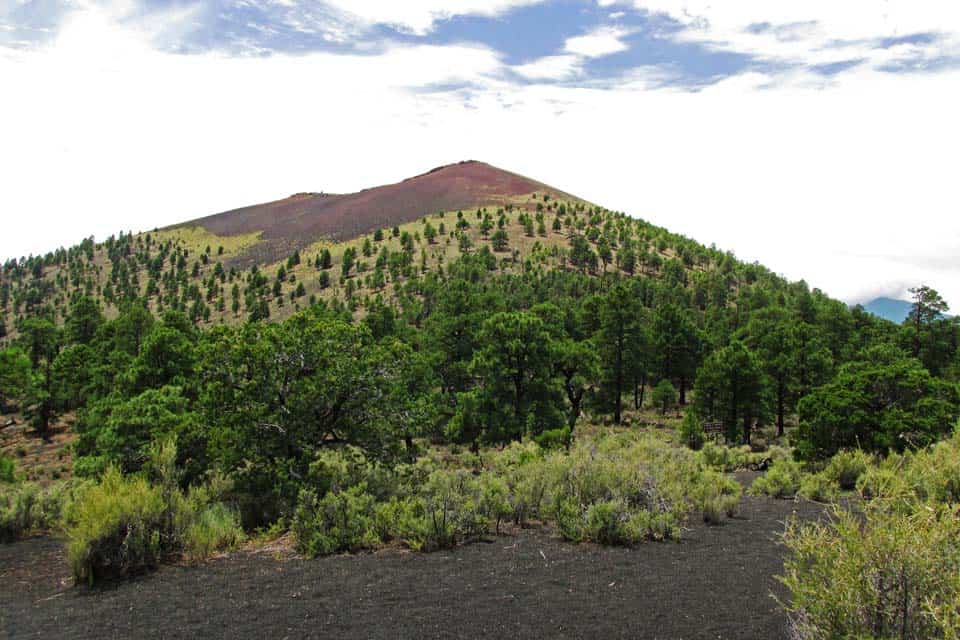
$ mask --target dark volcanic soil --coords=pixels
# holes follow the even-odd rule
[[[694,526],[680,543],[652,543],[629,549],[567,544],[538,531],[432,554],[387,552],[304,561],[279,561],[267,554],[242,553],[199,567],[169,567],[136,580],[97,590],[71,587],[59,542],[43,538],[0,546],[0,636],[14,638],[375,638],[763,638],[784,638],[786,621],[770,594],[783,594],[773,576],[781,570],[783,548],[775,540],[789,514],[814,519],[823,509],[810,503],[744,498],[739,517],[720,527]]]

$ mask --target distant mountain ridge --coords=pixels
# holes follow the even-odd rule
[[[874,315],[891,321],[900,324],[907,318],[912,307],[912,303],[908,301],[886,297],[879,297],[862,304],[863,308],[868,312]]]
[[[879,297],[860,305],[868,312],[874,315],[891,321],[900,324],[907,319],[913,306],[913,302],[885,297]],[[950,314],[943,314],[942,318],[949,318],[954,317]]]

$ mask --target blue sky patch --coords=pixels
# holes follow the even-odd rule
[[[811,66],[810,70],[814,73],[825,76],[833,76],[849,69],[863,63],[864,59],[852,59],[848,60]]]
[[[701,43],[680,37],[689,27],[665,15],[637,9],[629,2],[602,7],[594,0],[547,0],[512,9],[494,17],[468,14],[437,20],[427,34],[415,34],[393,25],[363,23],[321,1],[233,0],[206,0],[198,5],[196,0],[142,0],[126,21],[155,27],[166,11],[196,9],[188,27],[156,31],[156,48],[185,55],[214,51],[240,56],[262,56],[324,52],[337,54],[376,55],[396,45],[478,45],[494,50],[506,66],[503,77],[514,82],[593,86],[613,85],[643,69],[655,84],[695,89],[750,70],[775,74],[801,67],[825,77],[838,75],[870,60],[861,57],[810,66],[802,60],[770,62],[761,57],[737,51],[720,43]],[[43,45],[55,36],[66,12],[77,7],[72,0],[30,0],[0,9],[0,46],[26,48]],[[625,49],[602,55],[576,57],[575,71],[552,78],[526,78],[509,68],[564,54],[567,40],[605,28],[619,30]],[[935,71],[959,65],[955,59],[930,54],[942,34],[927,31],[852,43],[836,40],[836,47],[855,45],[880,51],[911,44],[918,49],[878,68],[891,73]],[[778,24],[760,20],[744,27],[745,34],[772,36],[783,42],[800,41],[823,25],[813,20]]]

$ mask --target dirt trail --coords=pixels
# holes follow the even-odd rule
[[[786,621],[770,594],[783,594],[773,576],[781,570],[783,549],[775,540],[789,514],[814,519],[823,509],[810,503],[748,498],[743,499],[740,516],[720,527],[694,526],[680,543],[647,544],[631,549],[568,544],[535,531],[434,554],[387,552],[304,561],[278,561],[266,554],[239,553],[201,567],[169,567],[136,580],[98,590],[72,589],[59,542],[43,538],[0,546],[0,637],[19,638],[339,638],[655,638],[666,639],[721,638],[783,638]]]

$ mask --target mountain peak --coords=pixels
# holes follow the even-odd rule
[[[558,190],[536,181],[477,160],[468,160],[438,167],[397,183],[370,188],[351,194],[299,193],[285,199],[229,211],[192,221],[178,226],[199,226],[216,235],[231,236],[260,232],[262,241],[254,248],[256,255],[245,256],[252,261],[274,261],[323,238],[340,241],[356,238],[380,228],[388,228],[410,222],[432,213],[509,205],[526,206],[532,201],[532,194],[549,194],[554,198],[576,199]]]

